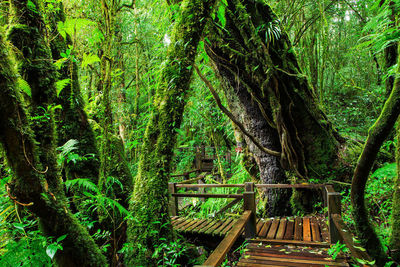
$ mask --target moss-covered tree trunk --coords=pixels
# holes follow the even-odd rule
[[[400,142],[400,124],[398,120],[397,125],[397,148],[396,152],[397,174],[397,178],[395,182],[394,189],[394,193],[392,205],[392,214],[391,229],[391,233],[389,242],[389,246],[391,253],[392,258],[399,264],[400,262]],[[394,83],[393,90],[396,88],[400,88],[400,57],[399,57],[397,71],[396,73],[397,77]]]
[[[365,204],[365,187],[374,162],[381,146],[392,130],[395,123],[400,113],[400,62],[398,59],[398,64],[395,83],[390,95],[383,108],[379,117],[373,126],[369,129],[368,136],[361,155],[358,161],[353,177],[351,189],[351,200],[353,207],[353,215],[355,222],[356,229],[362,245],[366,248],[368,253],[376,260],[378,266],[383,266],[388,259],[384,252],[383,246],[370,222]],[[393,213],[393,226],[397,227],[398,224],[396,215],[397,209],[395,199]],[[397,229],[392,231],[397,237]]]
[[[264,120],[263,124],[268,125],[270,129],[266,134],[271,141],[278,137],[279,142],[277,150],[282,151],[280,161],[284,167],[297,172],[300,176],[317,177],[322,177],[333,170],[337,164],[337,155],[339,144],[335,136],[330,123],[319,107],[306,78],[302,73],[298,65],[297,60],[288,37],[283,30],[276,16],[268,5],[264,1],[250,0],[229,1],[225,11],[225,20],[209,28],[208,38],[210,42],[206,44],[210,57],[223,77],[224,75],[243,102],[250,106],[249,99],[258,107],[262,116],[250,115],[249,111],[244,110],[253,120]],[[261,125],[261,121],[256,123]]]
[[[389,241],[390,255],[397,264],[400,264],[400,123],[397,121],[397,140],[396,157],[397,173],[397,177],[394,186],[394,192],[392,206],[392,213],[391,230],[390,237]]]
[[[39,134],[33,132],[30,126],[30,121],[21,99],[17,85],[17,74],[10,58],[10,48],[6,46],[1,32],[0,35],[0,140],[7,157],[7,161],[14,173],[14,178],[8,185],[10,192],[17,204],[27,207],[33,214],[39,218],[42,231],[46,236],[57,237],[67,235],[66,239],[62,242],[63,250],[58,250],[55,256],[58,266],[106,266],[105,258],[84,227],[81,226],[77,220],[68,209],[68,204],[62,190],[61,178],[58,174],[57,166],[46,159],[55,155],[55,147],[48,145],[37,146],[37,141],[33,138]],[[50,121],[42,121],[41,134],[53,140],[48,140],[46,144],[54,144],[54,134],[51,130]],[[23,29],[25,34],[34,31],[35,27],[24,25]],[[44,47],[38,46],[39,51]],[[32,17],[37,15],[29,13]]]
[[[241,103],[242,111],[247,119],[246,125],[249,131],[266,147],[281,153],[280,157],[262,153],[254,149],[250,152],[256,155],[261,177],[263,182],[272,183],[287,182],[282,168],[290,170],[301,177],[326,178],[334,170],[341,170],[338,160],[339,142],[336,137],[331,125],[319,107],[316,99],[306,77],[302,73],[288,37],[283,30],[278,19],[271,9],[264,1],[252,0],[230,0],[224,10],[224,17],[208,28],[207,36],[210,41],[206,43],[207,52],[219,73],[230,85]],[[272,213],[284,211],[287,202],[275,203],[275,199],[282,201],[287,198],[285,190],[269,196]],[[298,207],[304,209],[310,208],[299,205]],[[304,194],[294,196],[304,198]],[[294,201],[297,203],[310,201]]]
[[[176,129],[179,129],[182,119],[183,112],[193,70],[192,69],[196,55],[197,47],[205,25],[213,9],[215,0],[184,0],[181,6],[181,13],[174,27],[166,61],[163,65],[160,84],[155,97],[154,109],[146,130],[133,194],[131,208],[134,218],[130,226],[129,236],[129,243],[134,247],[128,259],[128,265],[156,265],[156,259],[152,259],[152,254],[158,246],[173,239],[173,233],[168,210],[168,182],[174,145],[176,141]]]
[[[81,93],[80,85],[78,77],[78,67],[75,61],[71,58],[64,62],[59,71],[58,80],[69,81],[69,84],[63,88],[55,102],[63,107],[57,111],[57,117],[58,121],[57,130],[58,138],[57,142],[58,146],[62,146],[69,140],[73,139],[78,140],[77,151],[80,155],[85,157],[83,161],[65,163],[67,178],[73,179],[80,178],[85,178],[89,179],[96,184],[98,180],[99,172],[99,163],[98,152],[94,133],[88,121],[88,117],[84,109],[84,102]],[[47,20],[50,27],[51,39],[50,45],[52,56],[55,61],[62,59],[61,53],[66,53],[68,46],[73,44],[70,37],[67,33],[65,38],[58,32],[57,25],[58,22],[65,22],[64,6],[59,3],[58,10],[47,15]]]

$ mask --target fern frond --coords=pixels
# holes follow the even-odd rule
[[[61,92],[66,86],[70,84],[71,80],[72,79],[62,79],[64,80],[60,80],[55,83],[56,87],[57,95],[58,98]]]
[[[78,140],[74,139],[70,139],[62,146],[57,148],[58,151],[60,151],[60,157],[63,158],[69,153],[74,150],[78,149],[77,146],[79,142]]]
[[[30,97],[32,96],[31,92],[31,88],[27,81],[23,80],[25,79],[19,78],[17,80],[18,88],[23,92]]]
[[[67,180],[65,183],[66,189],[69,190],[72,188],[80,189],[84,189],[84,190],[93,192],[96,194],[100,194],[100,190],[96,187],[98,186],[88,179],[78,178],[79,179]],[[91,198],[95,196],[89,193]],[[89,192],[84,192],[87,193]]]

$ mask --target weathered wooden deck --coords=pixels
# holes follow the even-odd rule
[[[307,216],[308,217],[287,217],[277,218],[257,219],[256,238],[283,240],[293,240],[311,242],[320,242],[328,244],[330,242],[329,237],[328,227],[324,218]],[[231,218],[220,220],[183,218],[178,216],[172,216],[172,225],[176,231],[187,234],[202,234],[216,236],[225,236],[229,231],[237,220]]]
[[[245,252],[236,266],[294,266],[303,266],[349,266],[346,258],[341,255],[334,260],[327,253],[328,249],[327,247],[319,246],[310,247],[310,246],[286,244],[272,244],[268,241],[252,240],[246,247]]]
[[[239,261],[236,266],[350,266],[343,254],[333,260],[327,253],[329,246],[339,241],[345,244],[349,248],[351,257],[370,261],[370,257],[354,245],[353,237],[341,218],[340,194],[334,191],[332,185],[268,185],[264,184],[256,185],[250,183],[233,185],[187,184],[170,184],[171,197],[170,202],[170,207],[172,215],[172,224],[175,230],[182,233],[194,235],[206,235],[223,237],[222,241],[212,253],[202,266],[219,266],[236,241],[241,236],[245,237],[248,243]],[[256,218],[255,188],[269,189],[274,188],[305,188],[321,191],[328,216],[280,217],[261,219]],[[186,218],[178,216],[178,200],[181,197],[220,198],[231,198],[235,199],[220,211],[225,211],[243,199],[243,215],[237,219],[228,218],[220,220]],[[240,194],[220,194],[177,192],[181,188],[213,188],[222,187],[231,188],[235,187],[244,188],[244,192]]]

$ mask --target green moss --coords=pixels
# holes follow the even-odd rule
[[[138,172],[135,182],[135,187],[132,199],[131,210],[134,216],[129,226],[129,242],[132,246],[132,250],[127,260],[127,265],[131,266],[142,265],[156,265],[158,257],[152,258],[153,251],[164,242],[170,242],[174,237],[168,212],[168,181],[172,156],[176,138],[176,130],[180,127],[186,96],[188,91],[198,44],[201,34],[215,2],[214,0],[199,0],[191,1],[187,0],[182,3],[182,13],[175,25],[172,35],[172,41],[168,51],[167,61],[161,77],[161,82],[155,98],[155,109],[147,126],[144,138]]]

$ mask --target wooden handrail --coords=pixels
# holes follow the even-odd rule
[[[201,193],[195,194],[197,193],[191,194],[193,193],[172,193],[171,196],[174,197],[184,197],[203,198],[243,198],[243,195],[241,194],[215,194]]]
[[[372,258],[364,251],[361,250],[354,245],[353,236],[340,215],[338,214],[332,214],[332,219],[334,226],[337,230],[340,236],[340,242],[345,244],[350,251],[351,255],[355,258],[361,259],[367,261],[372,262]]]
[[[246,210],[240,218],[236,222],[226,236],[212,253],[202,266],[219,266],[222,262],[227,254],[234,244],[237,239],[240,235],[247,222],[249,221],[252,215],[252,211]]]
[[[322,188],[326,186],[323,184],[255,184],[254,186],[258,188],[305,188],[309,189]]]
[[[313,189],[317,189],[325,187],[325,185],[323,184],[254,184],[254,187],[259,188],[296,188]],[[226,188],[233,187],[231,188],[239,187],[243,187],[246,185],[242,184],[187,184],[187,181],[183,181],[185,182],[180,182],[176,184],[177,189],[178,188],[219,188],[221,187]],[[196,178],[192,179],[190,180],[196,180]]]
[[[177,183],[176,186],[178,188],[237,188],[244,187],[244,184],[189,184]]]

